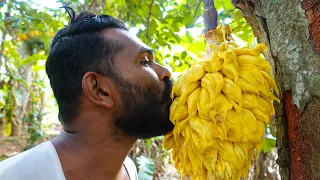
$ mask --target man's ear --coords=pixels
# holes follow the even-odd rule
[[[98,105],[101,105],[107,108],[111,108],[113,107],[115,103],[113,97],[111,96],[113,87],[114,86],[112,81],[106,78],[103,78],[100,74],[93,72],[86,72],[82,79],[82,85],[84,96],[89,99],[94,103]]]

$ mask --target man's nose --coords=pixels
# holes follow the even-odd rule
[[[156,64],[154,68],[154,69],[158,76],[161,81],[163,81],[165,77],[171,78],[171,74],[169,70],[161,65],[160,64]]]

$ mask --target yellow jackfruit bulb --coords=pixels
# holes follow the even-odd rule
[[[241,65],[245,65],[250,64],[254,65],[261,70],[266,70],[270,71],[271,70],[271,66],[265,59],[260,56],[244,55],[240,55],[242,56],[238,56],[238,64]]]
[[[232,109],[233,107],[233,105],[224,94],[220,93],[216,98],[216,100],[212,102],[211,102],[214,113],[215,111],[215,116],[216,114],[220,114],[220,120],[224,120],[227,115],[228,111]],[[213,117],[212,120],[215,120]],[[210,114],[209,115],[210,117]]]
[[[175,145],[174,138],[172,133],[168,133],[168,134],[164,136],[164,140],[165,139],[163,143],[163,146],[166,151],[170,150],[175,147]]]
[[[241,77],[240,77],[238,81],[236,82],[238,86],[239,86],[243,93],[244,92],[245,92],[259,95],[259,90],[253,85],[249,84],[246,80]]]
[[[170,107],[170,116],[169,117],[172,123],[175,124],[174,119],[174,115],[175,115],[177,108],[178,110],[179,98],[181,97],[178,97],[174,99]]]
[[[244,47],[238,48],[236,48],[236,53],[237,51],[238,56],[243,55],[259,56],[262,51],[263,50],[267,50],[267,46],[263,44],[259,44],[253,48]]]
[[[184,85],[181,89],[181,95],[179,101],[179,106],[183,106],[182,105],[186,104],[187,99],[190,94],[196,89],[201,86],[199,85],[201,84],[200,81],[198,81],[188,84],[184,84]]]
[[[222,66],[222,65],[221,61],[219,57],[214,57],[212,61],[211,62],[211,68],[213,72],[217,72],[221,70]]]
[[[211,65],[212,61],[208,60],[204,60],[199,63],[202,65],[206,72],[213,72],[212,66]]]
[[[228,78],[224,78],[225,82],[225,84],[222,89],[222,91],[226,96],[234,101],[239,104],[242,104],[242,93],[240,88],[235,82]]]
[[[177,124],[172,132],[173,136],[174,134],[174,139],[176,143],[181,145],[182,144],[184,143],[180,143],[180,139],[179,138],[181,134],[182,136],[182,133],[181,133],[184,128],[185,128],[188,123],[189,123],[188,118],[187,118],[183,120],[179,123],[177,123]]]
[[[231,37],[232,29],[227,25],[220,25],[214,30],[210,30],[205,33],[205,37],[207,41],[207,53],[199,53],[200,60],[192,61],[191,66],[175,83],[172,89],[171,96],[173,101],[170,108],[170,119],[174,125],[173,131],[165,135],[163,145],[166,150],[171,150],[172,157],[175,167],[182,177],[187,175],[193,180],[220,180],[224,179],[235,180],[246,178],[255,152],[261,150],[266,124],[270,124],[272,117],[275,113],[273,101],[279,101],[272,91],[279,93],[276,83],[270,73],[271,66],[261,53],[268,48],[263,44],[259,44],[253,48],[247,47],[238,47]]]
[[[210,97],[209,93],[206,88],[202,87],[201,90],[198,104],[197,104],[199,116],[202,118],[207,119],[209,119],[209,113],[211,109],[210,104]]]
[[[269,114],[269,116],[258,109],[253,109],[251,110],[257,119],[264,122],[264,123],[269,124],[271,120],[271,116]]]
[[[190,126],[198,135],[200,139],[202,144],[207,144],[206,130],[205,129],[204,124],[201,119],[200,116],[196,115],[194,115],[190,117],[189,122]]]
[[[189,116],[192,116],[197,113],[197,105],[199,101],[201,90],[202,88],[200,87],[198,88],[191,93],[188,97],[187,101]]]
[[[271,77],[270,73],[269,73],[265,71],[260,71],[261,73],[264,77],[268,83],[270,87],[274,88],[277,94],[279,94],[279,91],[276,84],[274,79]]]
[[[231,63],[225,63],[222,65],[222,69],[221,71],[223,74],[224,75],[229,78],[235,81],[236,82],[237,82],[239,77],[239,73],[237,68],[234,63],[230,62]]]
[[[174,98],[178,96],[181,96],[181,91],[184,81],[185,83],[185,77],[187,77],[183,74],[174,84],[172,88],[171,94],[171,98]]]
[[[174,114],[173,113],[173,118],[171,120],[173,123],[174,124],[177,122],[182,120],[188,117],[189,113],[188,115],[188,107],[185,103],[185,105],[179,106],[177,108]]]
[[[205,74],[206,73],[204,68],[200,65],[196,64],[194,66],[190,66],[192,67],[187,71],[186,76],[186,82],[187,84],[195,82],[201,79]]]
[[[239,158],[237,156],[235,152],[235,150],[232,142],[228,141],[224,141],[223,146],[223,148],[221,152],[221,156],[224,160],[229,162],[232,163],[241,163]]]

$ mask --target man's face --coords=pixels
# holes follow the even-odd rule
[[[121,102],[115,115],[113,132],[117,135],[121,136],[122,135],[140,138],[148,138],[165,134],[169,132],[173,129],[173,125],[169,119],[169,107],[171,103],[170,94],[172,87],[172,83],[170,80],[170,72],[155,61],[152,50],[135,36],[126,31],[117,29],[108,29],[106,34],[107,38],[114,40],[124,46],[120,54],[114,58],[115,73],[119,73],[119,77],[117,85],[121,99]]]

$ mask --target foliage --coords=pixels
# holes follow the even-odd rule
[[[197,54],[205,49],[205,44],[201,34],[204,28],[202,16],[204,9],[202,0],[178,0],[180,1],[169,0],[165,1],[161,0],[111,0],[107,2],[91,0],[86,0],[82,3],[74,0],[70,1],[60,0],[63,4],[67,4],[79,10],[88,10],[99,14],[104,13],[111,15],[120,19],[127,23],[129,27],[137,29],[137,36],[155,50],[156,54],[156,59],[161,63],[171,68],[175,72],[181,72],[187,69],[192,59],[197,58]],[[250,44],[253,44],[254,39],[251,27],[247,25],[239,10],[234,8],[230,0],[215,0],[215,5],[219,12],[220,20],[226,23],[232,19],[236,20],[231,24],[237,35]]]
[[[154,169],[154,163],[153,159],[147,157],[143,155],[142,155],[137,158],[138,170],[138,178],[140,179],[147,180],[151,180],[153,179]]]
[[[0,52],[0,118],[3,123],[0,126],[3,130],[5,136],[9,136],[17,130],[19,123],[23,129],[22,135],[26,133],[30,135],[30,147],[32,147],[35,141],[42,136],[41,127],[41,122],[44,109],[45,87],[44,63],[47,57],[48,48],[51,40],[57,30],[63,27],[63,19],[59,18],[61,10],[39,9],[32,5],[32,1],[26,1],[11,0],[0,4],[0,30],[0,34],[2,38]]]

